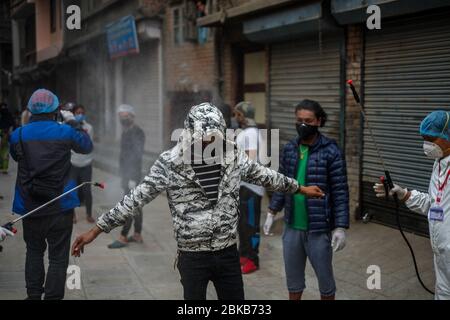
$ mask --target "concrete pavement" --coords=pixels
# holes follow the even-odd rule
[[[77,259],[71,257],[70,264],[77,265],[81,268],[82,285],[80,290],[66,290],[66,299],[182,299],[182,287],[179,280],[179,274],[174,268],[176,245],[173,235],[171,221],[166,198],[160,196],[144,208],[144,244],[131,244],[127,248],[116,250],[107,249],[107,245],[117,238],[120,230],[116,229],[109,234],[103,234],[93,243],[87,247],[84,255]],[[354,222],[348,232],[347,247],[334,255],[334,269],[338,290],[336,299],[433,299],[430,295],[422,289],[416,278],[410,255],[398,231],[387,227],[372,223],[365,224]],[[261,269],[255,273],[244,276],[246,299],[287,299],[281,240],[282,221],[275,227],[275,235],[269,237],[263,236],[260,251]],[[18,235],[3,242],[4,252],[0,254],[0,300],[21,299],[26,297],[24,277],[25,247],[22,237],[21,226],[18,223]],[[118,178],[103,171],[94,169],[94,180],[107,182],[107,190],[94,190],[94,213],[98,215],[113,206],[122,198]],[[407,234],[414,248],[423,280],[429,287],[433,287],[434,277],[431,249],[428,238]],[[0,223],[3,224],[11,219],[10,211],[15,179],[15,164],[13,163],[9,176],[0,175],[0,194],[6,198],[0,201]],[[304,294],[304,299],[318,299],[319,295],[316,278],[312,269],[308,263],[306,283],[308,287]],[[368,274],[366,269],[371,265],[377,265],[381,271],[381,289],[368,290],[367,285]],[[85,220],[84,208],[77,208],[78,223],[74,227],[73,238],[92,227]],[[212,283],[208,290],[208,299],[216,299]]]

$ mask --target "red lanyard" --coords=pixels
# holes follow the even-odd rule
[[[439,167],[438,184],[438,195],[436,200],[438,204],[439,203],[440,203],[442,195],[444,190],[447,185],[448,180],[450,175],[450,168],[448,171],[444,181],[442,185],[440,185],[440,181],[439,180],[441,173],[441,166],[439,161]]]

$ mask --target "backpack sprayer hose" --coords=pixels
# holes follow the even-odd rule
[[[356,101],[368,130],[374,145],[376,149],[377,155],[379,158],[385,174],[385,177],[381,177],[380,179],[384,186],[386,191],[386,198],[389,194],[389,189],[395,188],[389,171],[386,166],[383,158],[374,135],[369,121],[365,114],[365,110],[362,104],[359,96],[353,84],[353,80],[348,80],[347,83],[350,87],[352,91],[355,101]],[[409,241],[405,235],[400,221],[399,204],[399,200],[397,194],[394,194],[393,196],[395,204],[396,218],[396,222],[399,230],[410,251],[411,257],[412,257],[416,275],[417,278],[422,287],[429,293],[434,295],[434,292],[426,287],[421,278],[418,268],[414,251]]]

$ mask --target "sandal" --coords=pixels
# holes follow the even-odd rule
[[[143,240],[136,240],[134,236],[129,236],[127,240],[129,241],[127,242],[135,242],[140,244],[143,243]]]
[[[122,241],[115,240],[114,242],[109,245],[108,246],[109,249],[118,249],[123,248],[128,246],[128,244],[126,243],[120,242]]]

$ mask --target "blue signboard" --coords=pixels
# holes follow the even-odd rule
[[[135,19],[133,16],[126,16],[121,19],[110,24],[106,28],[107,37],[109,56],[113,59],[125,56],[132,54],[139,54],[139,45],[137,35]]]

